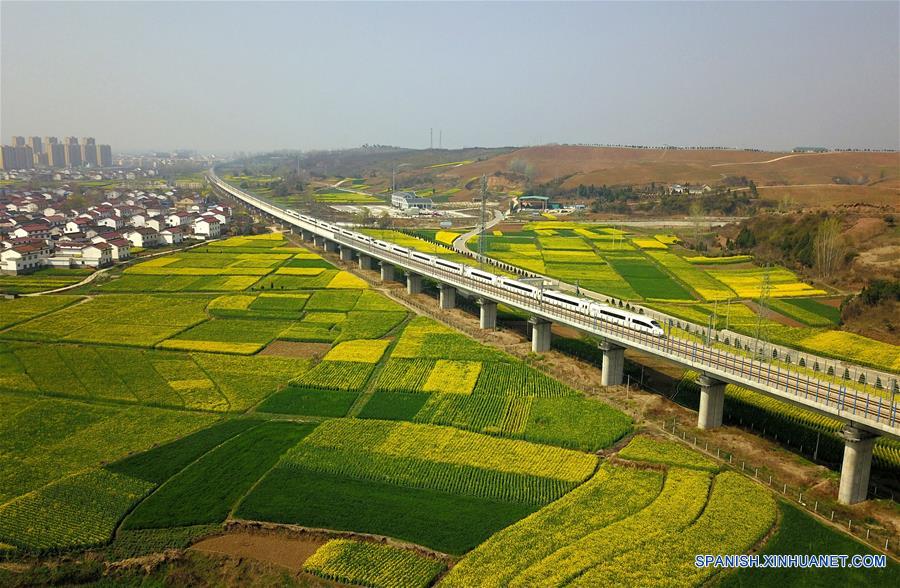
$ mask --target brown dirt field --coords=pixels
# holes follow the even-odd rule
[[[768,308],[766,311],[766,317],[769,319],[784,325],[792,327],[803,327],[807,326],[802,323]],[[742,302],[756,313],[759,314],[759,305],[755,302],[749,300]]]
[[[893,205],[898,198],[898,181],[900,166],[900,153],[861,152],[843,153],[799,154],[721,150],[678,150],[564,146],[541,146],[526,148],[463,167],[455,176],[461,179],[507,170],[511,161],[518,159],[526,160],[536,168],[536,181],[543,182],[565,175],[573,175],[564,185],[571,188],[580,184],[645,184],[654,181],[660,183],[716,183],[726,176],[746,176],[771,192],[771,197],[780,198],[785,184],[802,185],[790,194],[800,203],[821,204],[823,191],[828,203],[858,202]]]
[[[324,538],[302,537],[291,537],[279,534],[260,534],[245,532],[234,532],[205,539],[193,545],[190,549],[202,552],[237,557],[245,557],[277,565],[295,571],[301,571],[304,563],[318,548],[326,542]]]
[[[888,246],[877,247],[867,251],[861,252],[859,256],[855,261],[859,264],[874,266],[882,268],[886,270],[891,269],[900,269],[900,246],[894,245],[886,245]]]
[[[848,205],[859,204],[877,206],[887,206],[896,209],[900,206],[900,189],[887,183],[870,186],[858,186],[831,184],[790,186],[760,186],[758,189],[760,196],[770,200],[780,201],[786,197],[802,207],[826,207],[838,205]]]
[[[270,355],[286,357],[305,358],[317,358],[322,356],[332,347],[326,343],[321,343],[299,342],[276,340],[271,343],[258,353],[261,355]]]
[[[855,221],[853,225],[842,234],[852,244],[857,244],[864,243],[884,233],[887,229],[887,224],[883,219],[874,217],[862,217]]]

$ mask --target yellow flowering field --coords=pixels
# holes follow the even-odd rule
[[[893,371],[900,371],[900,347],[875,340],[849,332],[830,330],[803,338],[800,342],[802,347],[827,356],[833,356],[838,354],[851,360]]]
[[[687,257],[683,258],[690,263],[697,264],[711,265],[722,264],[743,263],[752,261],[753,257],[752,255],[733,255],[731,256],[712,257],[702,256]]]
[[[462,234],[460,233],[450,231],[440,230],[435,235],[435,240],[441,243],[448,245],[452,245],[455,240]]]
[[[247,310],[256,298],[256,296],[250,296],[243,294],[228,294],[230,295],[220,296],[212,300],[207,307],[210,310]]]
[[[658,241],[667,245],[671,245],[676,244],[680,241],[676,235],[670,234],[657,234],[653,236]]]
[[[581,538],[642,510],[658,497],[663,487],[664,472],[611,465],[605,462],[588,481],[555,502],[493,535],[458,562],[442,580],[441,586],[451,588],[469,588],[473,586],[488,588],[507,588],[520,572]]]
[[[332,289],[367,289],[368,285],[365,281],[351,273],[346,271],[340,271],[331,280],[326,287]]]
[[[716,279],[732,289],[740,298],[756,298],[760,296],[765,274],[767,270],[763,268],[754,268],[750,269],[711,269],[707,272]],[[770,268],[768,271],[771,297],[785,297],[823,295],[827,294],[827,292],[800,281],[794,273],[784,268]]]
[[[430,585],[434,579],[446,566],[437,560],[423,556],[413,551],[382,544],[344,539],[334,539],[319,548],[304,564],[304,570],[326,579],[341,583],[382,588],[424,588]]]
[[[494,236],[503,236],[503,232],[499,230],[494,230],[493,233]]]
[[[377,363],[381,358],[390,342],[386,340],[351,340],[342,342],[335,346],[325,355],[324,360],[329,361],[341,361],[371,363]]]
[[[481,362],[469,361],[439,360],[436,363],[422,389],[426,392],[465,394],[471,394],[477,382],[482,366]]]
[[[261,349],[265,345],[257,343],[244,343],[198,340],[168,339],[158,345],[159,348],[188,351],[199,351],[221,353],[230,353],[248,355],[255,353]]]
[[[323,272],[326,268],[300,267],[282,267],[277,269],[275,273],[281,275],[317,276]]]
[[[576,228],[572,230],[577,234],[590,239],[603,239],[603,234],[595,232],[589,229],[583,228]]]
[[[660,249],[664,250],[667,249],[667,245],[664,243],[654,238],[632,238],[631,241],[641,249]]]

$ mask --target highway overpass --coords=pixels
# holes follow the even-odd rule
[[[722,425],[725,384],[734,384],[844,422],[845,449],[839,494],[839,502],[852,504],[866,499],[874,439],[881,434],[900,439],[900,415],[893,395],[871,394],[819,379],[807,371],[792,370],[781,365],[677,336],[658,337],[556,306],[551,306],[533,298],[432,265],[295,217],[282,208],[223,182],[211,169],[209,181],[229,195],[279,222],[299,230],[304,237],[328,251],[339,252],[343,262],[357,260],[361,269],[374,269],[377,261],[384,279],[393,279],[396,267],[404,271],[409,293],[421,292],[423,277],[438,283],[441,308],[454,308],[458,291],[476,299],[481,306],[481,328],[495,328],[497,304],[502,303],[530,314],[532,347],[537,354],[550,349],[550,327],[555,322],[601,338],[602,364],[601,380],[604,385],[616,385],[622,383],[625,347],[660,357],[675,364],[701,373],[698,428],[713,429]]]

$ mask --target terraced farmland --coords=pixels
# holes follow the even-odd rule
[[[628,439],[634,425],[628,416],[554,379],[494,347],[484,346],[433,320],[416,316],[315,254],[288,244],[279,236],[232,238],[195,251],[160,257],[77,294],[0,301],[0,549],[6,558],[66,551],[76,558],[87,547],[108,545],[95,557],[123,558],[187,546],[198,537],[244,521],[318,528],[331,537],[305,564],[306,573],[333,581],[375,586],[625,584],[701,585],[714,571],[693,568],[693,553],[743,553],[774,526],[777,506],[767,491],[682,445],[641,435]],[[553,247],[573,247],[572,240],[611,243],[622,235],[599,229],[568,234],[558,226],[542,228],[541,238]],[[549,265],[578,265],[581,256],[596,254],[593,246],[551,249]],[[797,313],[825,314],[821,308],[799,304]],[[331,533],[365,534],[388,539],[333,537]],[[688,311],[703,314],[707,306],[695,300]],[[636,246],[608,268],[643,251]],[[657,267],[648,255],[640,267]]]

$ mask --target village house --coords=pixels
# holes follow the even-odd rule
[[[193,225],[194,229],[194,234],[206,239],[218,238],[221,233],[221,224],[217,218],[212,215],[204,215],[196,220]]]
[[[180,211],[175,213],[172,213],[166,216],[165,221],[166,226],[171,227],[190,225],[196,216],[191,213],[184,211]]]
[[[149,227],[139,227],[126,232],[124,237],[131,243],[132,247],[137,247],[146,248],[155,247],[160,244],[159,233],[158,231]]]
[[[47,245],[19,245],[3,250],[0,254],[0,271],[5,274],[17,275],[23,273],[30,273],[44,266],[46,258],[49,257],[50,251]]]
[[[119,229],[124,226],[124,222],[122,218],[118,215],[115,215],[102,218],[96,224],[101,227],[107,227],[113,229]]]
[[[129,240],[122,237],[108,240],[107,243],[111,248],[112,259],[116,261],[120,261],[128,259],[131,257],[130,248],[131,250],[131,244]]]
[[[171,245],[176,245],[182,243],[184,236],[184,229],[181,227],[170,227],[159,232],[161,242]]]

